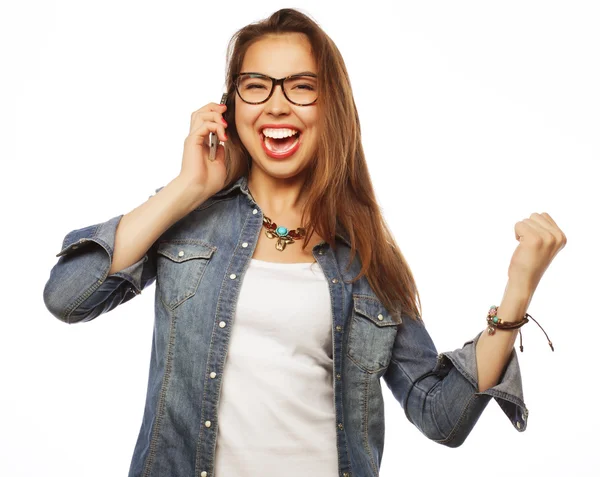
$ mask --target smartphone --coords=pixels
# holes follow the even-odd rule
[[[210,161],[214,161],[216,157],[216,153],[218,144],[218,137],[216,133],[210,132],[209,136],[210,150],[209,155],[209,159]],[[225,104],[227,99],[227,93],[223,93],[222,97],[221,98],[220,104]]]

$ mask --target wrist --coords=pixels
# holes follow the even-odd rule
[[[173,189],[177,190],[177,194],[179,197],[179,202],[183,215],[187,215],[204,202],[205,202],[208,197],[203,188],[193,183],[191,183],[181,176],[176,176],[169,184]]]
[[[502,319],[505,322],[516,322],[521,320],[525,315],[530,303],[533,293],[530,289],[523,285],[509,282],[505,289],[504,295],[500,304],[498,307],[498,317]]]

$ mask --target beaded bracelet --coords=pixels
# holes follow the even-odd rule
[[[553,345],[544,329],[541,326],[532,316],[527,313],[525,315],[520,321],[514,322],[505,322],[497,316],[498,306],[492,305],[489,310],[487,316],[487,320],[488,326],[487,330],[489,335],[493,335],[497,329],[506,330],[512,330],[517,329],[519,330],[520,344],[520,351],[523,352],[522,337],[520,328],[529,321],[529,317],[542,329],[548,341],[548,343],[552,351],[554,351]]]

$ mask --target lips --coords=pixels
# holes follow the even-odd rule
[[[299,148],[301,144],[301,137],[302,133],[300,129],[290,124],[266,124],[261,126],[259,134],[259,138],[264,152],[270,157],[276,159],[284,159],[294,154]],[[298,132],[294,136],[297,138],[290,149],[283,151],[276,151],[268,148],[265,141],[265,136],[263,132],[266,129],[290,129]],[[277,139],[273,139],[274,142]]]
[[[301,144],[301,133],[298,133],[294,145],[289,149],[285,151],[281,152],[270,150],[267,146],[265,142],[265,137],[263,133],[259,133],[260,139],[261,144],[264,152],[270,157],[276,159],[284,159],[294,154],[299,148]]]

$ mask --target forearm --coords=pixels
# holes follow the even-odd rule
[[[141,259],[158,237],[173,224],[185,216],[207,198],[201,194],[192,192],[185,182],[178,176],[170,182],[155,195],[151,196],[147,201],[123,216],[116,230],[115,245],[109,276],[131,265]]]
[[[513,349],[518,330],[498,330],[492,336],[485,331],[481,334],[476,347],[476,355],[479,392],[484,391],[497,384],[504,370]],[[502,301],[498,307],[497,316],[504,322],[513,322],[520,321],[526,312],[534,292],[526,286],[508,281]]]

